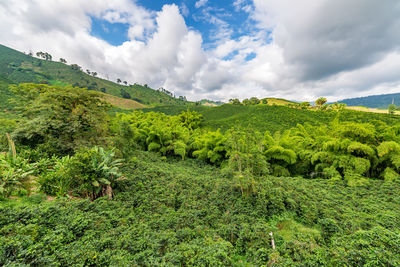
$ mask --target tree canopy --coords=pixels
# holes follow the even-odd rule
[[[39,146],[45,146],[47,150],[57,153],[67,154],[77,149],[78,147],[97,143],[104,139],[107,129],[106,123],[107,119],[106,112],[109,106],[98,93],[84,89],[75,87],[66,87],[32,84],[22,84],[11,87],[12,92],[17,96],[16,103],[19,111],[25,120],[17,128],[13,133],[13,136],[17,142],[33,147]]]

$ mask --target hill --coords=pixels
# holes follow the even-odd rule
[[[400,93],[395,93],[397,94],[391,94],[375,95],[364,97],[346,99],[338,101],[340,103],[344,103],[348,105],[346,106],[359,106],[371,108],[383,109],[387,109],[390,104],[394,101],[394,104],[398,106],[400,105]]]
[[[285,99],[277,98],[267,98],[268,104],[269,105],[287,105],[292,104],[297,102],[290,101]]]
[[[327,111],[301,110],[278,105],[254,105],[249,106],[225,104],[217,107],[195,106],[188,108],[192,111],[196,111],[203,115],[204,119],[203,126],[214,130],[219,129],[224,131],[237,126],[253,128],[263,132],[267,130],[271,132],[283,131],[299,124],[309,123],[314,125],[319,124],[325,124],[337,117],[341,120],[345,121],[366,122],[375,123],[375,121],[382,121],[390,125],[395,125],[400,123],[400,117],[395,115],[365,112],[349,110],[335,111]],[[180,106],[162,106],[158,107],[142,109],[146,112],[156,111],[164,113],[168,115],[177,115],[183,111],[187,111],[188,107]]]
[[[203,99],[197,102],[198,103],[202,105],[209,106],[218,106],[224,104],[223,102],[219,101],[214,101],[206,99]]]
[[[133,100],[143,105],[181,105],[186,102],[176,98],[166,92],[151,89],[146,85],[142,85],[136,84],[127,86],[90,75],[81,70],[76,64],[68,65],[64,63],[38,59],[2,45],[0,45],[0,89],[5,95],[7,90],[7,86],[12,83],[44,83],[58,85],[70,85],[82,87],[120,97]]]

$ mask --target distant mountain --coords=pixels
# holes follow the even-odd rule
[[[397,94],[392,94],[374,95],[365,97],[346,99],[337,102],[347,104],[347,106],[363,106],[365,107],[372,108],[387,109],[390,104],[394,101],[394,104],[399,106],[400,104],[400,93],[395,93]]]
[[[43,60],[7,47],[0,44],[0,92],[1,96],[0,101],[1,107],[9,96],[8,87],[9,84],[23,83],[44,83],[54,85],[71,85],[101,92],[111,95],[129,100],[136,101],[138,107],[142,105],[181,105],[186,103],[186,101],[174,97],[171,93],[164,89],[154,90],[145,85],[136,84],[132,85],[126,84],[125,86],[121,80],[120,84],[104,79],[96,77],[95,70],[82,70],[81,67],[75,64],[67,65],[69,64],[47,60]],[[114,100],[116,98],[108,98]]]

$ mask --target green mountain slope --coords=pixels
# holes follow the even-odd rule
[[[337,102],[346,104],[349,106],[361,106],[365,107],[383,109],[387,109],[389,105],[393,103],[393,100],[395,105],[400,105],[400,93],[395,93],[397,94],[390,94],[376,95],[364,97],[357,98],[345,99]]]
[[[219,128],[224,131],[237,126],[254,128],[262,132],[267,130],[271,132],[283,131],[299,124],[310,123],[314,125],[328,123],[338,116],[341,121],[369,122],[373,123],[378,120],[386,123],[390,125],[400,124],[400,117],[395,115],[386,114],[370,113],[350,110],[334,111],[301,110],[278,105],[274,106],[265,105],[245,106],[226,104],[216,107],[198,106],[190,107],[190,110],[198,112],[202,114],[204,118],[204,126],[215,130]],[[144,109],[145,112],[155,111],[164,113],[168,115],[176,115],[187,109],[187,107],[179,106],[164,106]]]
[[[9,83],[22,83],[26,82],[37,83],[46,83],[58,85],[70,85],[88,88],[89,89],[99,91],[119,97],[131,99],[146,105],[180,105],[186,103],[163,92],[161,92],[138,84],[127,86],[116,83],[90,75],[82,71],[76,66],[68,65],[63,63],[38,59],[2,45],[0,45],[0,89],[5,90]]]

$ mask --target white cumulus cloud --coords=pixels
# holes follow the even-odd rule
[[[148,10],[129,0],[104,1],[100,0],[73,0],[65,1],[43,0],[1,0],[0,5],[0,43],[22,51],[47,51],[56,59],[62,57],[111,79],[120,78],[129,82],[147,83],[154,88],[164,87],[178,95],[184,95],[193,100],[204,98],[227,100],[234,97],[243,98],[254,96],[261,97],[273,96],[301,100],[312,100],[319,96],[327,96],[329,100],[373,94],[399,92],[400,85],[400,3],[396,0],[377,1],[373,0],[319,0],[279,0],[235,0],[230,7],[238,12],[244,11],[250,16],[246,24],[252,26],[243,32],[241,36],[232,38],[232,26],[215,16],[208,16],[208,22],[214,25],[216,29],[213,33],[213,47],[205,44],[201,33],[187,26],[182,12],[189,15],[185,6],[165,5],[160,11]],[[92,17],[112,23],[123,23],[128,24],[127,41],[118,46],[114,46],[99,38],[91,35]],[[207,0],[200,0],[195,3],[196,8],[204,7]],[[206,6],[201,14],[211,14]]]

